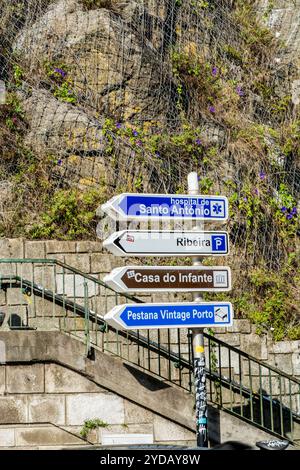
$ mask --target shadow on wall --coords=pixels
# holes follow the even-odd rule
[[[286,406],[282,405],[280,401],[269,396],[266,391],[262,389],[261,391],[262,401],[258,398],[253,398],[252,402],[242,406],[242,410],[240,405],[236,407],[233,407],[232,411],[258,424],[263,426],[273,432],[288,437],[293,430],[293,421],[292,410]]]
[[[10,330],[36,330],[36,328],[34,327],[29,327],[27,323],[28,322],[24,323],[20,315],[15,313],[11,313],[13,314],[10,314],[7,320],[7,324]],[[6,313],[0,312],[0,327],[3,325],[5,318]]]

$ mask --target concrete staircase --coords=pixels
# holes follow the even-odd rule
[[[90,358],[85,357],[85,345],[77,339],[65,334],[57,332],[23,331],[0,331],[0,343],[5,346],[6,359],[0,370],[2,379],[0,383],[3,394],[0,398],[0,419],[2,423],[0,429],[0,445],[5,448],[38,448],[70,446],[81,446],[88,443],[101,444],[104,434],[115,433],[143,433],[152,434],[155,443],[164,444],[194,445],[194,400],[193,396],[177,386],[165,383],[149,373],[144,372],[120,359],[95,350]],[[231,439],[240,440],[253,444],[257,441],[268,438],[268,434],[242,421],[236,417],[210,406],[209,411],[209,421],[210,443],[216,443]],[[103,420],[103,427],[93,429],[88,435],[88,442],[81,439],[80,432],[85,420],[92,420],[96,418]]]

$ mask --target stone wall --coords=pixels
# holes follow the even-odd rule
[[[31,445],[32,433],[29,434],[28,441],[24,435],[24,426],[20,430],[14,428],[14,432],[4,433],[5,425],[9,424],[16,425],[30,425],[32,430],[32,425],[52,424],[79,436],[85,420],[99,419],[108,425],[90,432],[87,439],[93,443],[101,443],[103,434],[120,433],[137,433],[153,435],[154,442],[175,442],[187,444],[194,444],[194,433],[115,394],[104,389],[75,372],[57,364],[29,364],[27,365],[4,365],[0,367],[0,437],[2,429],[5,437],[5,447]],[[1,439],[0,447],[4,446]],[[48,444],[46,439],[44,445]]]
[[[183,389],[163,383],[151,375],[123,362],[119,358],[113,357],[96,350],[93,357],[86,358],[84,344],[69,336],[62,333],[34,331],[0,331],[0,344],[4,345],[5,355],[0,361],[0,442],[0,447],[24,447],[58,445],[80,445],[80,431],[85,420],[98,418],[108,425],[90,433],[88,437],[91,442],[103,442],[103,436],[110,434],[151,434],[155,442],[183,444],[194,444],[195,434],[194,397]],[[209,439],[213,444],[229,440],[241,440],[250,444],[268,437],[266,433],[253,427],[234,416],[209,405]]]
[[[30,241],[22,239],[0,239],[0,258],[43,258],[56,259],[89,274],[101,279],[108,272],[115,267],[127,264],[141,264],[141,259],[118,258],[103,250],[101,242],[83,241]],[[291,375],[300,378],[300,341],[283,341],[275,343],[269,334],[259,336],[255,334],[255,328],[247,319],[235,319],[232,327],[226,329],[218,328],[214,330],[217,337],[251,355]],[[161,294],[136,295],[145,301],[150,302],[180,300],[179,295]],[[14,292],[8,300],[4,292],[0,290],[0,305],[19,303]],[[106,298],[106,308],[111,308],[115,302],[115,298],[111,292],[110,297]],[[42,318],[33,320],[32,326],[42,326]],[[184,342],[186,335],[183,331],[180,338]],[[175,335],[171,342],[175,344],[176,340]],[[187,353],[184,347],[181,352]],[[53,316],[52,310],[48,316]],[[51,322],[47,324],[50,329]],[[81,328],[84,330],[84,323]],[[4,266],[0,264],[2,270]],[[6,295],[10,295],[8,290]],[[189,299],[189,295],[184,297]],[[24,305],[19,307],[24,309]],[[17,306],[15,304],[14,312]]]

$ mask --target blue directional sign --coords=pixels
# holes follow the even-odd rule
[[[147,304],[126,304],[115,306],[104,318],[106,322],[117,329],[143,329],[166,328],[176,328],[223,327],[232,326],[233,316],[232,304],[227,302],[206,302],[200,303],[190,302],[188,303],[177,303],[165,304],[161,303]]]
[[[198,195],[194,196],[186,195],[142,194],[137,194],[123,193],[113,198],[106,203],[102,205],[102,210],[115,219],[122,220],[133,220],[137,219],[142,220],[173,219],[219,221],[223,222],[227,220],[228,216],[228,200],[225,196]]]

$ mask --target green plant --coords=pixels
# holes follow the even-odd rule
[[[72,85],[70,81],[66,81],[56,88],[54,92],[54,96],[60,100],[64,102],[75,104],[77,101],[77,96],[75,92],[72,88]]]
[[[41,222],[33,226],[30,230],[28,235],[32,238],[56,238],[64,240],[69,240],[79,238],[89,237],[95,231],[96,217],[96,209],[103,200],[103,194],[94,188],[84,193],[78,190],[73,189],[71,190],[60,190],[55,193],[48,204],[48,209],[41,216]]]
[[[18,89],[22,84],[24,77],[24,72],[22,68],[17,64],[16,63],[13,67],[13,75],[15,84]]]
[[[206,194],[208,194],[210,190],[214,183],[212,179],[208,177],[202,177],[204,178],[200,178],[199,185],[201,193]]]
[[[100,427],[105,428],[109,426],[106,422],[100,419],[96,418],[94,419],[92,419],[84,421],[84,424],[80,432],[80,434],[85,440],[91,430],[96,429]]]
[[[62,62],[54,62],[44,61],[44,69],[48,78],[50,78],[53,84],[53,95],[61,101],[69,103],[76,104],[77,100],[77,94],[74,88],[74,84],[72,79],[70,75],[70,69],[68,65]]]
[[[223,50],[229,59],[231,59],[237,63],[241,65],[244,63],[243,53],[239,51],[231,45],[230,44],[226,44],[223,46]]]

